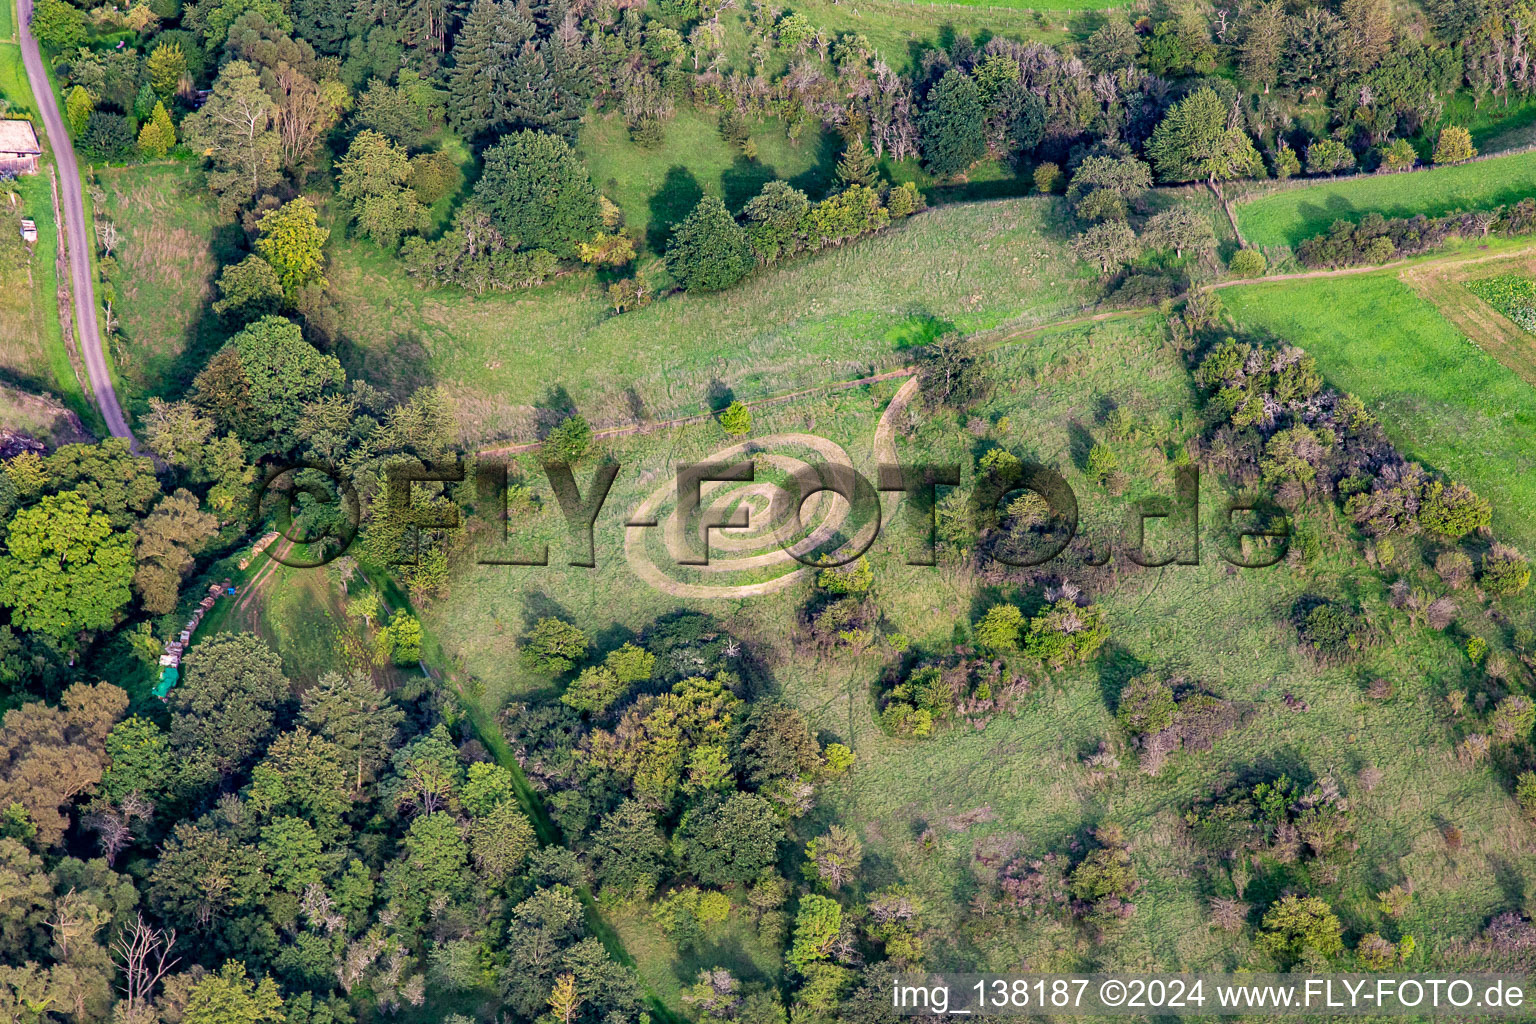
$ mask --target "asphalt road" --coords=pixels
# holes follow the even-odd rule
[[[134,448],[138,448],[114,389],[103,352],[89,261],[90,246],[82,200],[81,180],[70,137],[63,124],[49,78],[46,74],[37,41],[30,32],[33,0],[17,0],[21,28],[19,34],[23,61],[60,174],[64,224],[70,267],[75,322],[92,391],[101,414],[112,435],[129,439]]]

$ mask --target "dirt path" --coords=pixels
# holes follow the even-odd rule
[[[1503,262],[1509,265],[1499,269],[1528,276],[1536,271],[1536,250],[1519,252],[1452,263],[1432,264],[1406,269],[1398,277],[1425,300],[1433,304],[1447,321],[1505,367],[1530,384],[1536,387],[1536,338],[1472,293],[1465,285],[1469,275],[1464,268],[1489,262]]]
[[[245,615],[248,608],[262,593],[274,578],[281,559],[293,548],[293,542],[284,536],[261,556],[265,560],[255,573],[241,585],[235,604],[230,613],[230,620],[234,621],[236,617]]]
[[[135,451],[139,449],[115,392],[107,366],[99,330],[90,263],[91,251],[83,204],[79,171],[71,141],[60,116],[58,103],[45,70],[37,41],[30,32],[33,0],[17,0],[19,41],[25,68],[61,178],[64,222],[76,323],[91,392],[112,436],[127,438]]]

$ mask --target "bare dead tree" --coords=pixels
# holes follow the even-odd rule
[[[121,234],[114,222],[107,220],[102,220],[97,223],[97,240],[105,256],[111,257],[115,249],[121,242]]]
[[[113,865],[118,854],[131,843],[133,836],[127,822],[115,812],[107,811],[86,818],[86,825],[98,834],[103,854],[109,867]]]
[[[142,914],[138,914],[134,923],[125,928],[112,945],[113,958],[117,961],[124,978],[123,991],[128,1020],[137,1019],[138,1013],[146,1007],[156,985],[180,960],[169,955],[176,939],[175,931],[157,929],[146,924]]]

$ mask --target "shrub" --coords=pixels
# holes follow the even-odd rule
[[[1418,521],[1423,528],[1432,534],[1448,539],[1458,539],[1470,532],[1485,528],[1491,523],[1491,505],[1464,485],[1454,482],[1448,485],[1440,481],[1435,481],[1425,486],[1421,494]]]
[[[728,288],[751,271],[755,262],[752,249],[745,231],[735,222],[719,197],[706,195],[676,230],[667,248],[665,259],[668,270],[685,290],[706,292]]]
[[[586,655],[590,642],[586,634],[576,626],[555,618],[547,617],[539,620],[531,631],[520,643],[520,657],[524,665],[533,670],[552,676],[563,674],[571,669],[577,661]]]
[[[1131,226],[1119,221],[1110,221],[1094,225],[1072,241],[1072,250],[1079,259],[1097,266],[1102,273],[1108,275],[1139,255],[1141,251],[1141,244]]]
[[[422,204],[429,206],[444,198],[457,192],[463,183],[463,175],[456,161],[447,152],[435,151],[416,155],[410,159],[410,186]]]
[[[1514,548],[1496,543],[1483,556],[1480,583],[1484,590],[1495,596],[1508,596],[1521,592],[1529,585],[1531,573],[1530,563]]]
[[[1461,589],[1472,577],[1472,560],[1466,553],[1458,549],[1445,551],[1436,557],[1435,570],[1442,580],[1453,589]]]
[[[652,679],[657,659],[655,655],[631,643],[627,643],[608,654],[605,660],[605,666],[614,673],[618,681],[626,685],[634,682]]]
[[[882,715],[882,724],[887,731],[894,735],[924,738],[932,734],[932,716],[930,712],[904,703],[890,704]]]
[[[1319,898],[1290,895],[1282,898],[1266,912],[1263,918],[1260,942],[1283,966],[1288,967],[1313,957],[1330,958],[1337,956],[1343,951],[1341,922],[1325,902]]]
[[[913,182],[906,182],[899,186],[892,188],[886,200],[886,208],[891,219],[900,219],[914,214],[926,208],[926,199]]]
[[[1312,174],[1330,174],[1354,168],[1356,162],[1353,152],[1343,143],[1333,139],[1321,139],[1315,141],[1308,147],[1306,155],[1308,172]]]
[[[1283,142],[1275,157],[1275,178],[1283,181],[1300,174],[1301,170],[1300,160],[1295,151]]]
[[[1396,964],[1398,951],[1396,945],[1382,937],[1379,933],[1371,932],[1362,937],[1356,946],[1355,954],[1361,968],[1366,971],[1384,971]]]
[[[823,754],[825,761],[824,771],[829,775],[841,775],[851,768],[855,761],[855,754],[849,747],[841,743],[830,743],[825,748]]]
[[[1411,169],[1417,161],[1417,154],[1413,146],[1405,139],[1397,139],[1382,149],[1381,158],[1381,169],[1388,171],[1398,171]]]
[[[1178,708],[1171,686],[1155,673],[1147,672],[1135,676],[1126,683],[1120,695],[1116,715],[1122,727],[1132,734],[1151,734],[1160,732],[1172,725]]]
[[[421,659],[421,648],[423,633],[420,621],[408,613],[402,612],[392,618],[387,628],[392,659],[395,665],[416,665]]]
[[[84,129],[79,136],[79,143],[82,149],[94,156],[106,159],[122,158],[136,145],[136,139],[131,124],[126,116],[108,111],[95,110],[89,113]]]
[[[624,694],[626,687],[608,666],[590,666],[582,671],[561,696],[561,701],[576,710],[600,713],[608,708]]]
[[[1491,734],[1494,741],[1503,744],[1511,744],[1523,742],[1529,736],[1536,721],[1536,706],[1528,696],[1513,694],[1500,699],[1496,705],[1491,720]]]
[[[1081,607],[1069,599],[1062,599],[1048,606],[1032,619],[1024,638],[1024,648],[1026,652],[1055,667],[1086,660],[1094,655],[1108,638],[1109,632],[1100,610],[1093,604]]]
[[[841,565],[829,565],[818,572],[817,585],[830,593],[839,595],[862,594],[869,590],[874,580],[873,569],[867,557],[862,557]]]
[[[592,439],[592,430],[585,418],[579,415],[571,415],[549,431],[541,445],[540,454],[545,462],[561,465],[573,465],[589,450]]]
[[[1013,604],[1001,604],[990,608],[974,627],[975,639],[978,645],[990,651],[1001,652],[1013,651],[1018,649],[1023,621],[1022,611]]]
[[[1125,899],[1134,894],[1138,884],[1138,874],[1128,852],[1121,846],[1116,845],[1093,850],[1072,872],[1068,880],[1069,891],[1079,899],[1094,902],[1107,898]]]
[[[1473,636],[1468,639],[1465,649],[1467,656],[1474,666],[1481,664],[1487,652],[1487,643],[1482,637]]]
[[[1256,249],[1250,248],[1243,248],[1234,253],[1229,264],[1230,271],[1235,275],[1242,278],[1252,278],[1261,277],[1265,274],[1267,267],[1267,261],[1263,253]]]
[[[1042,162],[1033,171],[1033,183],[1038,193],[1045,195],[1055,192],[1063,178],[1063,173],[1059,165],[1053,162]]]
[[[622,267],[634,261],[636,253],[634,240],[626,235],[598,232],[591,241],[582,242],[577,245],[577,256],[583,262],[595,266]]]
[[[31,23],[31,30],[35,38],[47,48],[58,51],[70,51],[84,43],[86,38],[85,18],[81,11],[63,0],[39,0],[34,7]]]
[[[1109,446],[1102,443],[1096,443],[1091,447],[1087,460],[1087,472],[1089,476],[1102,482],[1118,469],[1118,459],[1114,452]]]
[[[162,101],[156,100],[150,118],[143,124],[138,136],[138,147],[144,154],[153,158],[162,158],[176,145],[176,137],[174,127]]]
[[[737,400],[731,402],[725,409],[720,412],[717,418],[722,429],[731,436],[742,436],[750,432],[752,425],[752,412],[745,404]]]
[[[1515,794],[1522,811],[1529,820],[1536,821],[1536,772],[1526,770],[1519,775],[1516,786]]]
[[[504,236],[517,239],[520,249],[542,249],[564,258],[574,257],[578,243],[590,239],[602,226],[600,205],[585,166],[565,140],[556,135],[526,130],[503,136],[483,154],[483,172],[473,191],[477,201],[491,216]]]
[[[810,244],[814,249],[834,245],[868,232],[877,231],[887,226],[890,219],[888,211],[881,205],[878,192],[868,186],[852,185],[841,192],[833,194],[811,208],[808,223]]]
[[[1477,152],[1467,129],[1459,126],[1448,126],[1441,131],[1431,160],[1436,165],[1465,162],[1475,157]]]
[[[617,314],[644,308],[653,301],[653,296],[649,288],[638,278],[629,278],[608,285],[608,298],[610,307]]]
[[[1324,602],[1311,607],[1303,616],[1298,626],[1298,632],[1303,643],[1312,648],[1316,655],[1325,661],[1348,657],[1364,645],[1364,638],[1355,615],[1340,605]]]
[[[1395,920],[1404,917],[1411,908],[1412,896],[1412,885],[1395,884],[1388,889],[1377,894],[1381,911],[1384,915]]]

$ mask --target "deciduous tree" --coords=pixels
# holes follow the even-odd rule
[[[132,541],[129,535],[112,529],[108,516],[89,507],[78,492],[70,491],[43,497],[39,504],[17,511],[6,528],[4,554],[0,556],[0,603],[10,608],[13,624],[61,638],[84,629],[101,629],[111,625],[131,596],[129,584],[133,576]]]
[[[1172,182],[1204,180],[1212,184],[1237,178],[1263,175],[1263,163],[1245,131],[1233,123],[1230,108],[1212,88],[1202,88],[1178,103],[1158,125],[1146,149],[1162,180]]]
[[[752,248],[745,232],[729,213],[719,198],[707,194],[675,231],[666,251],[666,264],[669,271],[685,290],[704,292],[721,290],[734,284],[750,272],[754,264]]]

